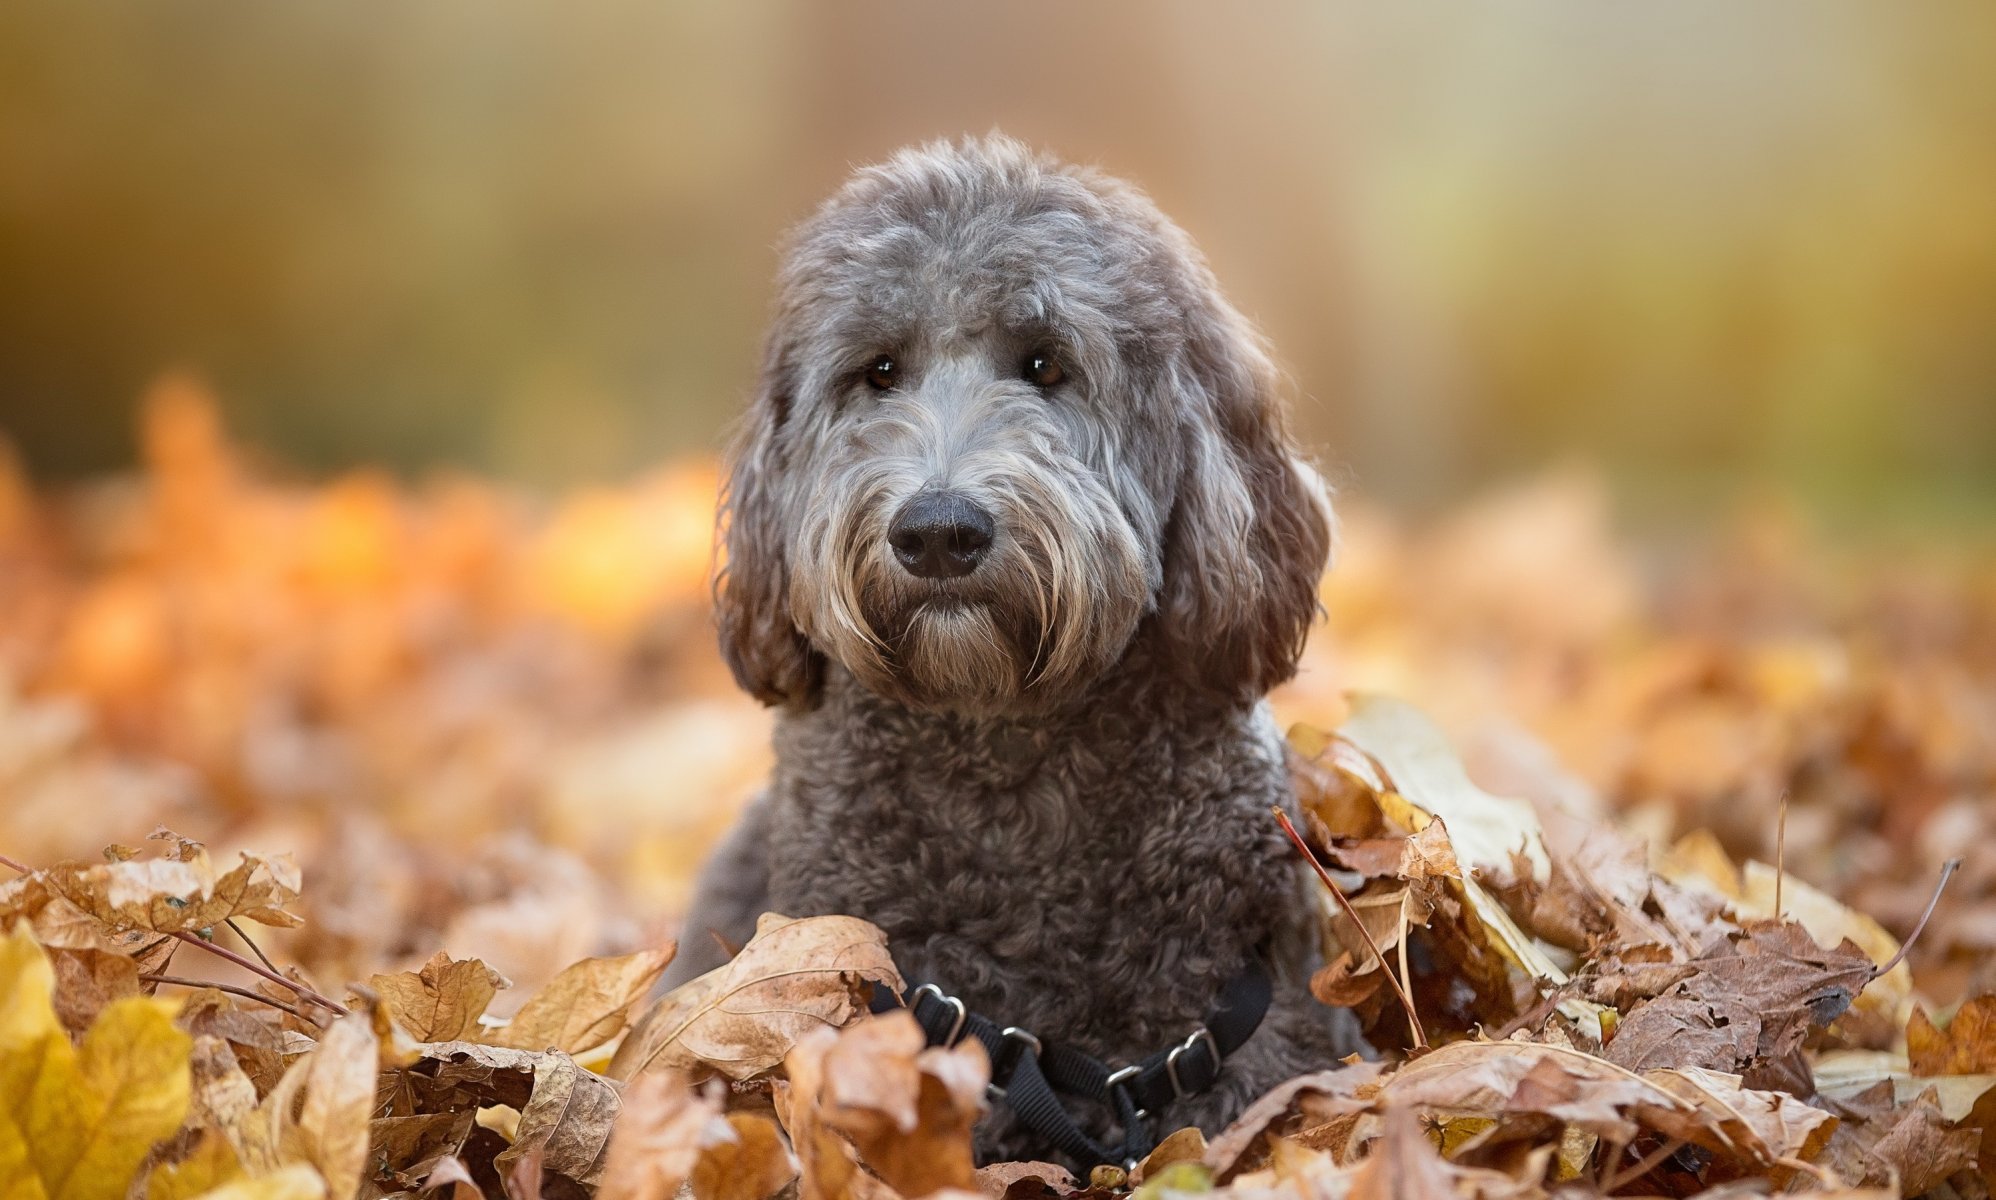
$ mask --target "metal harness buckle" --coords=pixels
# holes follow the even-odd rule
[[[1127,1065],[1111,1073],[1104,1082],[1105,1092],[1112,1093],[1119,1087],[1133,1080],[1142,1073],[1139,1065]],[[1149,1115],[1145,1109],[1135,1108],[1136,1119],[1144,1119]],[[1134,1107],[1135,1100],[1134,1095],[1131,1099]]]
[[[1165,1064],[1167,1077],[1174,1091],[1174,1099],[1182,1099],[1189,1094],[1182,1084],[1178,1074],[1176,1064],[1179,1057],[1188,1052],[1200,1043],[1204,1043],[1213,1061],[1216,1071],[1222,1061],[1222,1057],[1215,1040],[1207,1027],[1202,1024],[1179,1045],[1173,1048],[1167,1055]]]
[[[1009,1026],[1001,1031],[1001,1040],[1018,1041],[1022,1047],[1020,1054],[1031,1053],[1036,1059],[1042,1052],[1042,1044],[1037,1037],[1025,1029],[1015,1026]],[[1007,1090],[994,1082],[987,1085],[986,1096],[991,1100],[1002,1101],[1007,1098]],[[1015,1056],[1012,1060],[1014,1070],[1019,1059]]]
[[[967,1007],[961,999],[943,992],[937,984],[921,984],[912,994],[909,1007],[911,1011],[918,1005],[920,997],[925,993],[931,994],[939,1001],[954,1009],[954,1019],[951,1029],[941,1043],[943,1048],[952,1048],[960,1038],[966,1026],[968,1016]]]

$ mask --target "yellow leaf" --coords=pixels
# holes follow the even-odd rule
[[[52,998],[53,973],[45,955],[24,930],[17,930],[0,949],[0,1178],[8,1181],[5,1198],[45,1196],[50,1200],[121,1200],[155,1143],[177,1131],[188,1107],[190,1037],[172,1025],[173,1005],[160,1000],[131,998],[108,1005],[79,1047],[73,1047],[57,1025]]]
[[[237,1180],[201,1194],[194,1200],[325,1200],[329,1192],[324,1180],[308,1166],[294,1165],[258,1178]]]
[[[186,1158],[177,1163],[157,1165],[149,1176],[144,1200],[190,1200],[242,1178],[244,1174],[236,1155],[225,1139],[213,1131],[207,1133]]]
[[[557,1049],[576,1056],[603,1044],[624,1031],[630,1020],[630,1010],[642,999],[672,959],[677,945],[668,943],[665,947],[614,958],[588,958],[563,970],[523,1006],[511,1022],[485,1040],[496,1045],[532,1051]]]

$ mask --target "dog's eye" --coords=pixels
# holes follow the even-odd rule
[[[1064,379],[1064,370],[1058,360],[1049,352],[1041,350],[1028,355],[1023,365],[1022,373],[1024,378],[1035,386],[1044,389],[1053,387]]]
[[[866,381],[871,388],[880,391],[890,390],[897,383],[898,365],[892,356],[882,355],[871,361],[866,373]]]

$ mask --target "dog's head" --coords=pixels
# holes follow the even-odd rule
[[[726,560],[716,589],[724,653],[741,684],[767,703],[810,704],[828,655],[875,692],[913,705],[982,713],[1027,710],[1071,698],[1123,656],[1147,618],[1184,685],[1255,697],[1294,673],[1331,543],[1330,513],[1317,474],[1296,458],[1276,399],[1276,373],[1252,329],[1227,302],[1192,243],[1136,189],[1091,171],[1059,165],[999,136],[908,151],[858,174],[794,235],[756,397],[732,457],[724,505]]]

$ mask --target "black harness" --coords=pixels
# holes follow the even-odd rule
[[[1045,1041],[1018,1026],[1001,1028],[934,984],[922,984],[909,993],[908,1005],[932,1046],[951,1047],[969,1035],[983,1045],[991,1061],[990,1099],[1008,1104],[1022,1123],[1081,1164],[1119,1163],[1129,1167],[1153,1150],[1156,1141],[1147,1121],[1181,1098],[1207,1090],[1216,1081],[1224,1058],[1238,1049],[1257,1029],[1270,1005],[1272,990],[1268,972],[1258,957],[1251,957],[1248,965],[1223,988],[1217,1005],[1189,1036],[1135,1064],[1113,1068],[1071,1046]],[[1084,1132],[1057,1097],[1057,1092],[1105,1103],[1114,1112],[1123,1136],[1120,1148],[1102,1145]],[[897,997],[883,989],[874,999],[873,1010],[881,1013],[902,1005]]]

